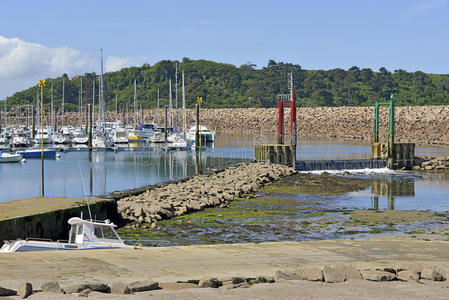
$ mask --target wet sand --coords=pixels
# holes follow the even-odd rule
[[[109,284],[117,281],[128,282],[151,279],[160,282],[175,282],[179,280],[200,279],[206,276],[221,278],[233,276],[253,276],[266,275],[273,276],[277,270],[291,270],[298,267],[330,265],[341,262],[350,263],[360,269],[371,269],[411,262],[423,266],[431,266],[437,264],[449,267],[449,241],[418,239],[405,235],[399,236],[364,239],[260,243],[197,246],[167,247],[137,249],[73,251],[0,254],[0,286],[16,289],[20,283],[27,281],[32,283],[35,289],[39,289],[41,284],[51,280],[58,280],[62,287],[76,283],[101,282]]]

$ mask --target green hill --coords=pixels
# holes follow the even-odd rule
[[[175,71],[175,64],[178,63],[178,104],[181,105],[181,70],[185,68],[186,96],[187,106],[192,108],[198,95],[203,97],[205,107],[214,108],[253,107],[274,107],[276,103],[276,94],[287,93],[287,73],[293,70],[294,78],[294,90],[297,95],[299,106],[349,106],[372,105],[377,100],[388,98],[391,93],[395,93],[398,105],[438,105],[449,104],[449,75],[439,75],[399,70],[391,72],[382,67],[377,73],[370,69],[353,67],[348,70],[339,69],[323,70],[304,70],[298,65],[270,60],[267,66],[256,70],[255,65],[247,64],[237,67],[233,65],[203,60],[191,60],[185,57],[182,62],[163,60],[152,66],[145,64],[141,67],[125,68],[119,71],[106,73],[104,77],[106,105],[107,109],[115,109],[115,98],[117,94],[120,111],[125,110],[127,105],[132,109],[133,101],[133,79],[137,79],[137,92],[138,105],[148,109],[156,107],[157,90],[160,89],[161,106],[168,104],[168,81],[172,78],[173,104],[175,97],[174,87]],[[67,110],[76,110],[79,96],[80,77],[76,76],[70,79],[64,74],[65,78],[65,101]],[[8,98],[8,107],[36,102],[36,85]],[[62,77],[47,80],[47,87],[44,95],[46,106],[50,101],[50,86],[53,82],[55,104],[59,109],[62,95]],[[91,102],[93,80],[98,77],[95,73],[86,73],[83,77],[83,104]],[[96,88],[96,101],[98,104],[98,78]]]

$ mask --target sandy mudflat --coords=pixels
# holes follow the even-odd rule
[[[438,240],[428,241],[415,239],[405,236],[396,236],[366,239],[323,241],[255,243],[222,245],[149,248],[141,250],[134,249],[23,253],[5,254],[0,255],[0,286],[16,289],[22,282],[27,281],[33,284],[34,289],[39,289],[42,283],[52,280],[58,280],[62,287],[76,283],[101,282],[109,284],[117,281],[126,282],[149,279],[160,282],[175,282],[179,280],[200,279],[205,276],[221,278],[233,276],[247,276],[272,275],[278,270],[291,270],[304,266],[317,266],[330,265],[341,262],[350,263],[360,269],[373,269],[412,263],[416,265],[427,266],[437,265],[449,266],[449,242]],[[351,281],[340,284],[330,284],[301,281],[292,281],[287,283],[258,284],[246,289],[227,290],[201,289],[194,289],[175,291],[162,290],[127,296],[131,299],[144,299],[150,295],[160,299],[185,298],[198,299],[222,298],[269,299],[276,297],[284,299],[303,297],[332,298],[381,298],[397,299],[422,298],[430,294],[432,299],[449,299],[449,282],[429,282],[424,284],[412,282],[398,282],[378,283],[363,281]],[[91,293],[90,297],[101,299],[121,299],[125,296]],[[50,299],[48,294],[37,293],[30,299]],[[62,297],[54,295],[54,299],[71,299],[70,295]]]

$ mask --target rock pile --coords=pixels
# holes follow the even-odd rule
[[[224,289],[249,288],[255,284],[280,283],[293,280],[302,280],[332,283],[341,283],[350,280],[365,280],[379,282],[390,281],[394,280],[401,281],[414,281],[422,283],[426,283],[426,281],[444,281],[449,280],[449,268],[439,265],[423,267],[410,264],[406,266],[400,265],[393,267],[387,267],[375,269],[364,269],[360,270],[348,263],[341,263],[331,266],[327,265],[320,267],[312,266],[300,268],[289,271],[278,271],[272,276],[261,275],[253,277],[247,277],[237,276],[222,278],[210,276],[199,279],[193,279],[168,283],[160,283],[150,280],[131,282],[127,282],[122,280],[113,282],[111,284],[99,282],[93,283],[81,283],[65,286],[61,289],[58,282],[49,282],[42,285],[41,290],[33,291],[30,283],[25,283],[20,286],[17,292],[15,291],[0,287],[0,296],[6,296],[19,294],[20,297],[25,298],[32,294],[41,292],[52,294],[73,294],[86,297],[92,292],[120,294],[125,295],[157,290],[175,290],[197,288],[215,288]]]
[[[328,138],[343,138],[371,140],[374,115],[374,107],[302,107],[297,109],[297,131],[299,137]],[[395,127],[395,137],[398,142],[413,142],[419,144],[449,144],[449,106],[408,106],[406,107],[396,107],[395,116],[396,120]],[[270,134],[275,134],[277,126],[277,108],[235,108],[231,109],[203,109],[201,115],[202,123],[207,125],[210,129],[227,132],[254,132]],[[382,140],[387,140],[388,107],[380,107],[380,134]],[[144,110],[144,117],[146,122],[157,121],[163,125],[163,110],[153,110]],[[26,114],[17,110],[9,113],[8,124],[26,124]],[[117,115],[113,111],[108,111],[105,118],[109,121],[114,121],[118,118],[125,122],[127,119],[130,123],[134,115],[131,111],[126,115],[121,114]],[[79,125],[79,113],[65,113],[65,124]],[[195,113],[194,109],[188,109],[186,114],[187,124],[193,125],[195,120]],[[289,128],[287,124],[289,120],[290,109],[286,108],[285,128]],[[61,115],[58,115],[58,124],[60,124]],[[83,125],[86,120],[82,120]]]
[[[293,174],[296,171],[292,168],[282,165],[255,163],[249,164],[241,164],[227,168],[220,172],[213,173],[206,175],[199,175],[182,182],[173,183],[147,191],[139,195],[126,197],[117,202],[119,212],[124,220],[134,222],[138,224],[151,224],[155,227],[156,222],[160,220],[182,215],[189,212],[198,211],[208,207],[212,207],[226,204],[235,199],[252,193],[256,191],[264,185],[270,182],[279,180],[281,177]]]
[[[415,159],[416,164],[413,168],[414,170],[423,171],[444,171],[449,170],[449,157],[421,157],[423,158],[419,158]]]

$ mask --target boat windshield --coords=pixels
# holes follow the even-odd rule
[[[93,234],[96,239],[103,240],[113,240],[117,242],[121,241],[120,240],[118,236],[111,226],[107,226],[95,225]]]

